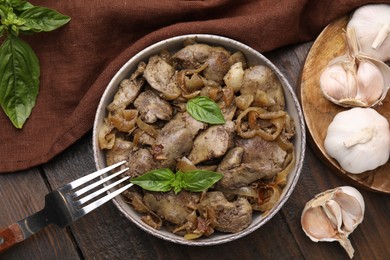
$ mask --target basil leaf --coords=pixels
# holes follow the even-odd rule
[[[177,194],[183,187],[183,173],[180,171],[178,171],[177,173],[176,171],[175,178],[172,184],[175,194]]]
[[[34,6],[21,13],[19,17],[25,20],[24,27],[23,25],[23,30],[31,30],[37,32],[43,31],[46,32],[54,30],[60,27],[69,22],[71,18],[56,11],[45,7]]]
[[[211,124],[224,124],[225,120],[221,111],[218,105],[211,99],[207,97],[203,96],[199,96],[197,97],[189,100],[186,105],[187,112],[194,118],[199,121]]]
[[[27,1],[21,0],[7,0],[6,2],[12,7],[14,11],[24,11],[29,9],[33,7],[33,5]]]
[[[131,180],[132,183],[137,185],[141,187],[146,190],[153,191],[157,191],[164,192],[169,191],[173,188],[172,184],[175,178],[175,175],[170,169],[167,168],[163,169],[153,170]]]
[[[35,105],[37,94],[38,96],[39,84],[40,68],[38,59],[34,52],[28,44],[22,40],[10,34],[3,43],[0,48],[0,104],[6,114],[10,119],[16,128],[21,128],[31,113],[32,109]]]
[[[7,7],[3,5],[0,4],[0,18],[3,17],[7,16],[6,15],[6,13],[10,12],[9,11]]]
[[[194,192],[200,192],[209,188],[223,177],[223,174],[211,171],[201,170],[195,170],[193,171],[189,171],[183,174],[182,179],[182,184],[184,189]]]

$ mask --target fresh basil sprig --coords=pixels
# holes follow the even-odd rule
[[[0,37],[5,35],[5,39],[0,47],[0,105],[13,124],[17,128],[22,128],[26,120],[28,119],[35,104],[39,89],[40,66],[39,61],[35,53],[28,43],[18,37],[20,33],[25,33],[29,34],[39,32],[48,32],[56,29],[69,22],[71,18],[56,11],[45,7],[34,6],[27,1],[21,0],[0,0]]]
[[[161,192],[165,192],[169,191],[173,189],[176,195],[181,189],[184,189],[193,192],[200,192],[205,190],[209,188],[223,177],[223,174],[211,171],[201,170],[196,170],[185,172],[177,171],[175,175],[169,168],[153,170],[131,180],[132,183],[137,185],[141,187],[146,190],[153,191]]]
[[[207,97],[203,96],[199,96],[189,100],[186,105],[187,112],[194,118],[199,121],[211,124],[224,124],[225,120],[221,111],[221,110],[217,104],[211,99]]]

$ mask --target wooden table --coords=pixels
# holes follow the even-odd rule
[[[164,241],[145,233],[125,218],[117,209],[111,201],[63,230],[51,225],[36,235],[1,254],[0,259],[202,259],[348,259],[347,254],[337,242],[327,243],[314,243],[302,231],[300,223],[301,212],[307,202],[316,194],[328,189],[350,184],[329,170],[308,145],[303,170],[295,190],[283,208],[268,222],[258,230],[245,237],[230,243],[202,248],[179,245]],[[44,206],[44,196],[50,191],[87,173],[95,171],[90,132],[61,154],[46,164],[23,171],[12,173],[0,174],[0,227],[6,226],[39,210]],[[350,236],[351,242],[355,249],[355,259],[390,259],[390,195],[374,193],[370,191],[359,189],[364,197],[366,205],[365,220]],[[299,84],[300,74],[312,42],[299,45],[291,46],[266,54],[280,69],[295,88]]]

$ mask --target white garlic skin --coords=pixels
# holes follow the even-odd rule
[[[382,100],[385,98],[390,87],[390,67],[381,60],[372,57],[362,52],[357,39],[355,28],[350,26],[345,33],[346,38],[347,52],[343,55],[332,59],[321,73],[319,82],[321,91],[325,98],[338,105],[346,107],[372,107],[376,105],[380,105]],[[389,34],[390,32],[390,23],[389,25]]]
[[[320,77],[320,87],[323,94],[329,99],[333,102],[336,102],[347,98],[351,99],[355,97],[357,93],[356,82],[355,77],[350,77],[340,61],[339,63],[332,64],[325,68]]]
[[[374,58],[384,61],[390,60],[390,27],[388,27],[390,24],[390,5],[386,4],[369,4],[356,9],[348,23],[347,28],[352,27],[355,29],[358,41],[362,52]],[[372,47],[379,33],[383,33],[384,40],[377,49]]]
[[[362,173],[366,171],[375,169],[388,161],[390,153],[390,135],[389,124],[387,120],[375,110],[371,108],[354,108],[338,113],[328,127],[324,145],[327,154],[336,160],[345,171],[354,174]]]
[[[334,189],[327,190],[318,194],[306,204],[301,216],[301,221],[302,227],[306,235],[314,242],[325,241],[329,242],[338,240],[336,233],[344,233],[348,235],[364,220],[365,204],[362,194],[355,188],[350,186],[342,186]],[[326,216],[323,207],[330,202],[337,204],[340,210],[340,215],[344,211],[355,217],[350,229],[344,230],[343,219],[342,215],[335,216],[335,220],[342,221],[331,228],[333,229],[330,233],[326,231],[330,227],[326,227],[327,223],[323,226],[325,220],[321,218]],[[313,209],[317,211],[316,214],[318,218],[314,217],[311,223],[305,222],[308,220],[306,213]],[[317,237],[312,231],[317,228],[318,235],[322,233],[323,237]],[[342,196],[348,196],[343,199]],[[323,211],[321,214],[319,210]]]
[[[365,205],[363,197],[358,190],[350,186],[344,186],[329,190],[328,190],[316,195],[315,197],[306,203],[301,216],[301,226],[306,235],[314,242],[327,242],[338,241],[347,252],[350,258],[352,258],[354,254],[354,250],[348,238],[348,237],[364,219]]]
[[[340,56],[330,61],[326,67],[321,73],[319,82],[321,91],[325,98],[338,105],[345,107],[372,107],[378,104],[385,98],[390,86],[390,67],[383,62],[372,58],[362,54],[357,53],[354,59],[347,55]]]

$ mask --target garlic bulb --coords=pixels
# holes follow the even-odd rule
[[[359,49],[353,29],[347,30],[348,53],[331,60],[320,76],[320,87],[323,94],[327,99],[338,105],[346,107],[372,107],[381,102],[385,97],[390,86],[390,67],[381,61],[365,55],[359,52]]]
[[[384,61],[390,60],[390,5],[386,4],[370,4],[361,7],[355,10],[347,26],[348,29],[352,27],[355,29],[358,42],[360,43],[361,51],[362,52],[374,58]]]
[[[354,188],[349,186],[343,186],[334,189],[328,190],[317,195],[306,204],[301,216],[301,225],[306,235],[314,242],[325,241],[329,242],[338,241],[347,252],[350,258],[352,258],[354,254],[354,250],[348,238],[348,237],[363,220],[364,216],[365,206],[364,200],[360,192]]]
[[[390,147],[390,135],[389,124],[386,118],[381,115],[375,110],[371,108],[352,108],[352,109],[340,112],[336,115],[331,123],[328,127],[324,145],[326,151],[328,155],[337,160],[341,167],[346,171],[353,174],[357,174],[374,169],[386,163],[389,159]]]

